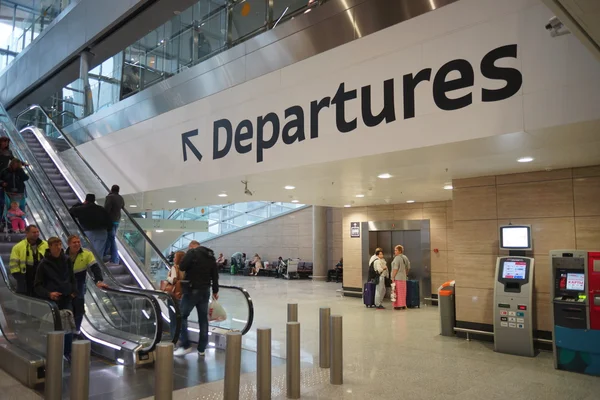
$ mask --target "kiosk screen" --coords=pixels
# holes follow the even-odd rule
[[[505,261],[503,264],[502,278],[507,279],[524,280],[526,276],[527,263],[523,261]]]
[[[585,289],[585,274],[581,273],[569,273],[567,274],[566,285],[566,290],[580,291],[584,291]]]

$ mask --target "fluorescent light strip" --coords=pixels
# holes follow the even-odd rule
[[[170,323],[171,321],[170,322],[170,318],[167,317],[164,313],[164,312],[161,311],[161,314],[164,319],[168,322]],[[173,306],[169,306],[172,308],[173,308]],[[174,310],[173,311],[174,313]]]
[[[232,321],[246,324],[247,322],[246,320],[242,320],[234,318],[232,318]]]
[[[119,346],[94,337],[91,335],[86,331],[82,327],[80,330],[83,334],[89,338],[90,340],[102,345],[112,348],[116,350],[120,350],[123,348]]]
[[[200,331],[199,329],[193,328],[192,327],[188,327],[188,331],[195,332],[195,333],[199,333]],[[210,336],[210,331],[209,334]]]
[[[150,319],[150,315],[148,314],[146,310],[142,310],[142,312],[147,319]]]

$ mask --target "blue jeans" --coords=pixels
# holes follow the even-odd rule
[[[182,331],[180,336],[181,342],[181,346],[187,349],[190,345],[188,330],[188,317],[195,306],[198,314],[199,331],[198,352],[204,352],[208,344],[208,312],[210,293],[210,288],[205,289],[192,289],[188,292],[183,294],[181,305],[182,322],[181,327]]]
[[[115,263],[113,264],[118,264],[119,262],[118,250],[116,242],[116,236],[119,225],[119,222],[113,222],[112,230],[108,231],[107,241],[105,247],[103,254],[111,257],[110,262]]]
[[[91,243],[94,249],[98,255],[103,256],[107,240],[107,232],[104,228],[103,230],[89,230],[83,231]]]
[[[169,309],[170,329],[170,333],[172,338],[175,339],[175,334],[177,322],[176,319],[176,315],[171,308],[172,307],[168,307]],[[181,301],[177,302],[181,311]],[[173,300],[176,301],[178,300]],[[181,338],[181,333],[180,336]]]

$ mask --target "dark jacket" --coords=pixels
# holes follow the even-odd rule
[[[25,182],[30,178],[21,167],[15,170],[7,168],[0,172],[0,182],[6,182],[6,187],[4,187],[4,190],[9,193],[25,193]]]
[[[36,273],[34,284],[34,288],[36,295],[42,298],[49,299],[51,292],[60,292],[64,298],[76,293],[76,284],[73,270],[73,266],[69,258],[61,251],[60,257],[56,258],[51,255],[50,250],[47,250],[44,257],[38,266]]]
[[[200,246],[187,252],[180,264],[180,270],[185,272],[185,280],[189,281],[191,289],[208,289],[212,286],[212,290],[213,294],[218,293],[219,289],[218,278],[219,280],[218,269],[213,250]]]
[[[103,207],[93,203],[89,203],[85,204],[75,204],[69,211],[74,218],[77,218],[84,231],[103,230],[108,230],[112,229],[112,222],[107,212]]]
[[[112,222],[119,222],[121,217],[121,211],[124,207],[124,199],[119,194],[115,193],[109,193],[105,200],[104,207],[108,213],[110,218]]]
[[[5,149],[7,150],[0,150],[0,171],[1,171],[8,167],[10,163],[10,161],[15,157],[10,149]]]

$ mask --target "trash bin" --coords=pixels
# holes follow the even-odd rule
[[[448,281],[441,285],[438,290],[438,302],[440,315],[441,333],[442,336],[454,336],[455,318],[455,281]]]

